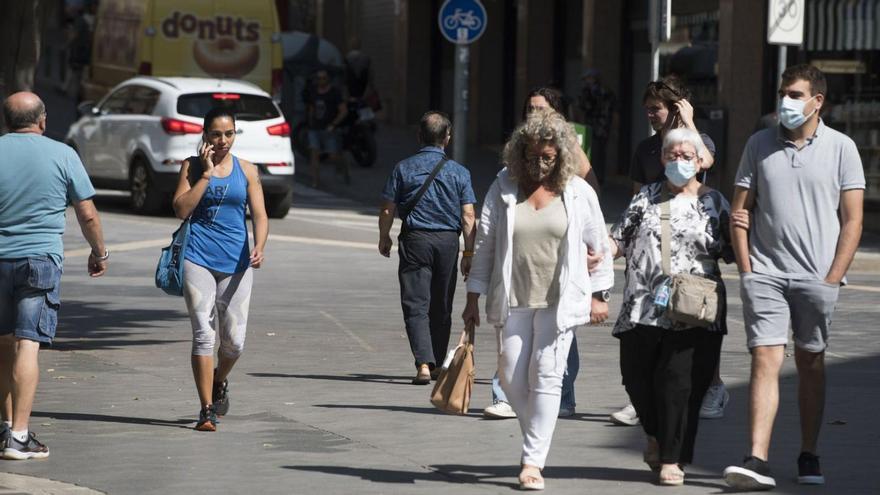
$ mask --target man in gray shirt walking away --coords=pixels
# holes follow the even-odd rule
[[[749,418],[751,450],[741,466],[728,466],[723,475],[729,486],[743,490],[767,490],[776,486],[767,462],[771,435],[779,401],[779,377],[791,322],[799,381],[798,392],[801,432],[801,453],[797,460],[799,484],[824,484],[816,449],[825,401],[825,354],[829,329],[841,285],[858,246],[862,230],[865,177],[858,151],[851,138],[826,126],[819,115],[825,99],[826,81],[823,72],[807,64],[790,67],[782,75],[778,113],[780,126],[759,131],[749,139],[741,159],[732,206],[735,216],[742,208],[751,212],[751,231],[733,223],[732,238],[741,275],[741,293],[748,344],[752,357]]]
[[[42,136],[46,128],[46,112],[43,102],[34,93],[20,92],[8,97],[3,104],[3,111],[10,133],[0,137],[0,412],[3,422],[0,426],[0,446],[4,459],[21,460],[47,458],[50,450],[27,428],[39,377],[38,352],[41,345],[50,345],[55,336],[60,299],[60,286],[66,209],[71,202],[83,234],[91,248],[87,266],[90,275],[95,278],[104,274],[109,254],[105,247],[98,213],[91,199],[95,192],[79,158],[72,147]]]

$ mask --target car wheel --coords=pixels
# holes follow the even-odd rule
[[[266,209],[267,213],[270,218],[283,218],[287,215],[292,203],[292,190],[282,195],[276,195],[266,196]]]
[[[151,174],[148,166],[142,158],[137,158],[132,167],[130,180],[131,206],[136,213],[145,215],[157,213],[163,207],[163,195],[157,191]]]

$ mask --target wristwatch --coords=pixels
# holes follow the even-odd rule
[[[597,291],[592,293],[592,297],[600,301],[605,302],[609,302],[611,298],[611,295],[609,290],[600,290],[602,291]]]

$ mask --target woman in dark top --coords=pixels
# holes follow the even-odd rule
[[[629,176],[633,181],[633,194],[638,192],[642,185],[657,182],[663,178],[664,169],[660,157],[660,153],[663,137],[670,130],[684,127],[698,132],[693,120],[694,110],[689,101],[690,93],[677,77],[669,76],[660,80],[649,83],[643,97],[643,105],[652,129],[657,133],[638,144],[633,160]],[[715,146],[707,134],[700,133],[703,143],[708,152],[701,167],[706,171],[714,164]]]

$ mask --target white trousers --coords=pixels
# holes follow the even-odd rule
[[[570,328],[560,331],[556,325],[556,306],[545,309],[512,309],[500,334],[500,347],[498,369],[500,382],[510,404],[517,414],[523,437],[522,463],[536,466],[543,469],[557,420],[561,396],[562,381],[574,329]]]

